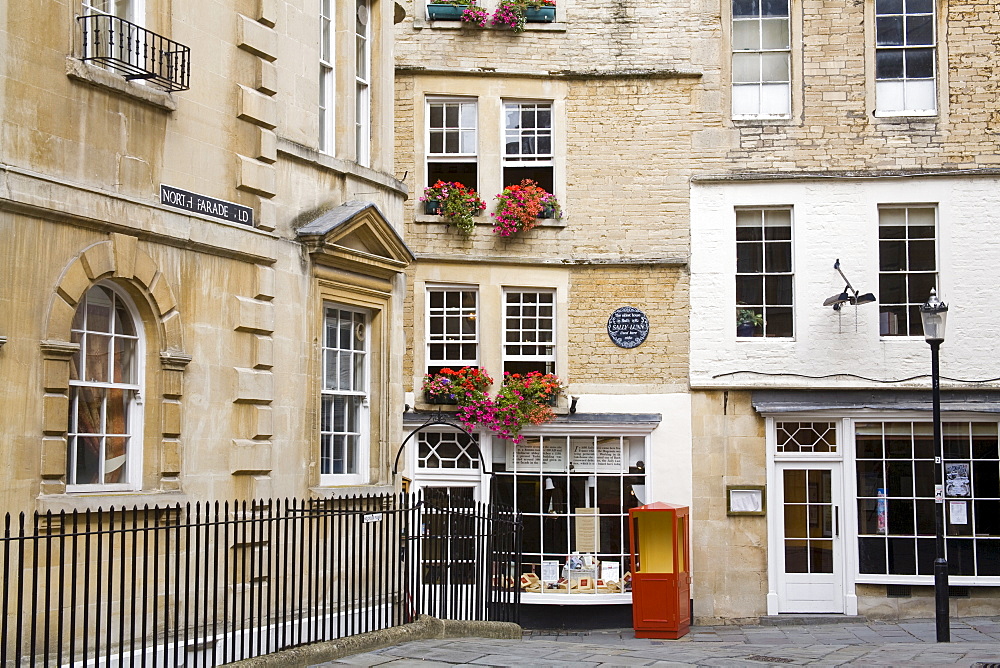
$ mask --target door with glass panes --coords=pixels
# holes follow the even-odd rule
[[[844,613],[843,581],[844,567],[841,464],[837,462],[821,463],[796,463],[776,464],[774,504],[777,517],[773,547],[777,560],[779,613]]]

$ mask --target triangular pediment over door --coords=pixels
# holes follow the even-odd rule
[[[296,237],[305,244],[314,264],[359,274],[388,280],[405,269],[415,258],[396,230],[386,219],[374,203],[361,201],[349,201],[323,213],[299,229]]]

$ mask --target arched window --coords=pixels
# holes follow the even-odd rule
[[[88,291],[76,311],[72,325],[72,341],[80,346],[71,363],[69,415],[67,485],[75,491],[121,489],[138,489],[141,485],[141,449],[142,417],[141,402],[143,345],[134,309],[127,298],[110,284],[98,284]]]

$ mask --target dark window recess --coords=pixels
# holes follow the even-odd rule
[[[886,586],[886,598],[911,598],[911,585],[896,585],[890,584]]]
[[[78,17],[82,35],[82,61],[94,61],[107,68],[122,73],[126,80],[145,80],[168,91],[180,91],[190,89],[190,52],[189,48],[121,18],[105,14],[92,14]]]
[[[550,166],[524,166],[520,167],[505,167],[503,170],[503,183],[504,187],[520,184],[524,179],[530,179],[536,182],[539,186],[551,194],[554,190],[553,168]]]
[[[473,162],[428,162],[427,168],[428,178],[427,186],[431,186],[439,180],[447,182],[458,182],[465,186],[478,190],[478,183],[477,164]]]

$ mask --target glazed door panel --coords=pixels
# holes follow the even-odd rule
[[[823,463],[811,464],[789,463],[778,465],[776,478],[778,497],[775,545],[778,564],[778,583],[779,613],[844,613],[843,582],[844,571],[841,467],[841,463]]]

